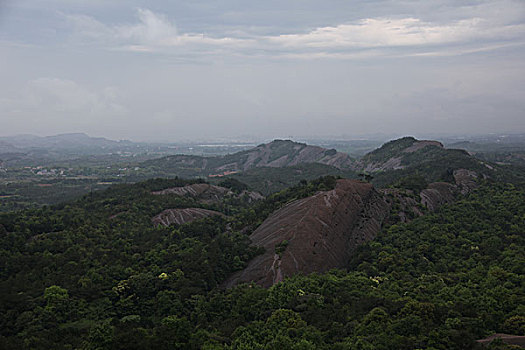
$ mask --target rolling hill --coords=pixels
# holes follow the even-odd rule
[[[522,187],[485,180],[486,170],[497,174],[501,168],[491,169],[460,151],[446,150],[436,144],[422,144],[412,140],[399,140],[369,156],[362,164],[382,164],[383,169],[373,171],[374,181],[391,173],[394,187],[376,188],[371,183],[329,176],[296,184],[264,198],[245,192],[248,186],[238,181],[243,172],[220,178],[220,185],[207,184],[201,179],[159,179],[131,184],[115,185],[63,204],[0,214],[0,348],[7,349],[152,349],[257,349],[268,343],[283,349],[412,349],[416,348],[467,349],[494,332],[523,335],[523,216],[525,212]],[[256,150],[213,159],[197,158],[208,165],[246,167],[246,173],[274,171],[275,180],[290,175],[306,177],[312,162],[279,168],[300,159],[334,160],[346,157],[313,149],[311,159],[301,154],[307,147],[285,142],[273,148],[267,144]],[[313,163],[318,171],[338,169],[333,164]],[[400,170],[384,165],[398,158]],[[260,161],[266,166],[255,167],[255,159],[264,154]],[[434,176],[447,182],[428,182]],[[292,146],[293,154],[281,154]]]
[[[326,149],[321,147],[308,145],[287,140],[275,140],[269,143],[260,145],[249,150],[243,151],[228,155],[215,157],[208,157],[181,155],[169,156],[144,162],[142,166],[149,167],[156,167],[165,171],[174,173],[179,171],[184,173],[204,176],[215,175],[221,175],[250,170],[254,168],[264,167],[279,168],[310,163],[316,163],[331,166],[338,169],[351,169],[354,163],[353,159],[346,154],[338,152],[334,149]]]

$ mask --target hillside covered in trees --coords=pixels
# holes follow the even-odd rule
[[[233,271],[242,269],[250,259],[261,253],[249,245],[245,231],[252,229],[271,212],[287,202],[334,186],[329,178],[291,188],[260,202],[249,204],[233,197],[224,203],[206,206],[227,214],[179,226],[152,226],[149,218],[166,207],[203,206],[190,198],[151,195],[152,191],[188,183],[183,180],[157,180],[135,185],[119,186],[58,207],[2,215],[1,344],[3,348],[94,348],[121,349],[144,348],[282,348],[313,349],[412,348],[462,349],[472,347],[475,340],[497,331],[523,335],[525,318],[523,286],[525,254],[524,250],[525,194],[522,188],[509,185],[486,183],[466,198],[407,224],[396,224],[384,229],[375,240],[361,246],[344,270],[336,270],[320,275],[297,275],[267,289],[250,283],[226,290],[217,287]]]
[[[367,180],[390,179],[382,188],[374,189],[371,184],[329,176],[300,181],[266,197],[250,191],[254,186],[242,182],[242,176],[229,176],[211,185],[200,179],[158,179],[132,184],[116,185],[58,205],[0,214],[0,349],[403,349],[467,349],[481,346],[475,341],[497,333],[525,336],[525,188],[518,173],[510,177],[514,184],[497,177],[479,176],[487,167],[472,160],[477,169],[448,168],[445,162],[426,162],[417,152],[431,152],[438,160],[442,147],[425,144],[413,153],[405,169],[383,169],[372,173]],[[285,256],[291,268],[310,255],[325,254],[315,261],[337,261],[332,269],[305,264],[311,269],[291,270],[265,287],[249,281],[225,283],[265,255],[279,267]],[[303,218],[290,219],[285,214],[304,205],[309,219],[304,222],[318,235],[312,247],[321,242],[325,248],[308,251],[308,244],[300,245]],[[355,239],[339,256],[323,239],[331,240],[330,232],[340,238]],[[271,222],[292,230],[280,240]],[[513,346],[495,342],[490,347],[509,350]],[[292,173],[298,176],[308,167],[294,166]],[[267,245],[262,231],[272,235],[274,242]],[[257,182],[257,173],[245,178]],[[261,243],[254,244],[250,239],[257,236]],[[372,161],[381,162],[381,152]],[[372,221],[374,230],[364,229]],[[278,170],[271,175],[279,180]]]

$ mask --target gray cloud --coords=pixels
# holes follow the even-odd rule
[[[138,1],[61,0],[37,1],[6,1],[4,15],[0,17],[0,111],[1,134],[29,132],[44,134],[72,131],[86,131],[93,134],[119,138],[176,140],[182,138],[257,135],[265,137],[318,136],[380,132],[411,133],[449,132],[474,133],[497,131],[525,131],[523,112],[525,105],[525,4],[521,1],[502,0],[461,2],[446,0],[418,2],[396,1],[325,1],[301,0],[249,2],[239,0],[211,1]]]
[[[388,17],[366,18],[336,25],[316,28],[305,33],[270,35],[260,35],[256,33],[241,32],[234,36],[214,36],[202,33],[180,33],[166,15],[140,8],[136,10],[138,22],[131,24],[106,25],[91,17],[83,15],[66,15],[67,20],[73,24],[77,41],[84,38],[97,40],[98,44],[115,46],[119,49],[140,52],[163,53],[178,55],[198,50],[210,53],[224,54],[224,52],[253,55],[255,51],[260,56],[275,56],[292,58],[332,58],[347,59],[381,55],[386,56],[404,54],[409,54],[412,50],[433,47],[431,52],[415,52],[414,55],[452,55],[496,49],[514,39],[513,45],[525,45],[525,24],[512,22],[514,15],[503,18],[487,12],[483,17],[469,17],[449,22],[431,22],[411,17]],[[446,44],[465,44],[470,46],[461,50],[451,49]],[[367,49],[375,49],[367,53],[358,52]],[[402,50],[380,50],[383,49],[399,48]]]

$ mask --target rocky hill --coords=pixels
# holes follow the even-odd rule
[[[350,256],[352,250],[360,244],[373,238],[381,227],[381,223],[388,215],[389,207],[380,194],[374,190],[371,184],[350,180],[339,180],[334,190],[319,192],[313,196],[295,201],[274,213],[259,226],[250,236],[253,245],[265,248],[265,253],[253,259],[246,269],[234,275],[225,283],[228,287],[238,283],[253,281],[264,286],[270,286],[281,281],[286,277],[299,273],[323,272],[335,267],[344,267]]]
[[[229,189],[221,186],[217,186],[204,183],[197,183],[179,187],[172,187],[157,191],[152,192],[153,195],[171,195],[183,197],[190,197],[197,200],[200,203],[209,204],[218,203],[227,198],[234,198],[242,199],[248,202],[258,201],[265,198],[260,193],[244,190],[238,193],[236,193]]]
[[[193,184],[180,187],[175,187],[164,189],[160,191],[153,191],[152,194],[157,195],[167,195],[186,196],[195,198],[203,201],[212,202],[218,202],[226,196],[232,196],[233,192],[226,188],[212,185],[204,183],[199,183],[197,184]]]
[[[334,149],[328,149],[317,146],[313,146],[295,142],[288,140],[275,140],[269,143],[260,145],[252,149],[223,156],[207,157],[184,155],[169,156],[154,160],[152,160],[142,163],[146,167],[156,167],[173,172],[182,172],[186,174],[192,173],[196,175],[221,176],[263,167],[279,168],[300,165],[298,164],[316,163],[331,166],[337,169],[351,169],[354,163],[353,159],[348,155],[344,153],[338,152]]]
[[[375,186],[384,187],[394,184],[406,177],[416,174],[424,179],[427,183],[438,182],[456,183],[455,176],[459,170],[472,172],[481,178],[503,179],[506,175],[505,171],[494,164],[477,159],[470,155],[467,151],[459,149],[447,149],[440,143],[436,141],[418,140],[412,137],[407,137],[388,142],[378,149],[367,154],[357,162],[356,167],[360,171],[370,174]]]
[[[370,172],[401,169],[405,168],[410,165],[414,154],[426,153],[428,151],[435,151],[438,149],[443,149],[443,145],[439,141],[418,140],[412,137],[405,137],[400,139],[391,141],[385,144],[379,148],[365,155],[357,164],[357,166],[360,170]]]
[[[338,152],[334,149],[327,149],[317,146],[313,146],[288,140],[275,140],[270,143],[260,145],[250,150],[238,153],[233,157],[224,156],[224,165],[215,168],[220,171],[222,170],[245,171],[257,167],[284,167],[307,163],[318,163],[333,166],[340,169],[345,168],[351,168],[353,164],[353,160],[346,154]]]
[[[266,287],[282,281],[285,277],[300,273],[324,272],[333,268],[344,268],[356,247],[374,238],[384,223],[406,222],[429,211],[434,211],[443,205],[454,202],[459,195],[468,193],[477,186],[477,174],[465,169],[460,169],[454,173],[454,183],[440,182],[431,183],[425,188],[418,191],[402,189],[389,189],[375,190],[372,184],[348,179],[340,179],[333,190],[319,192],[312,196],[294,201],[273,213],[250,235],[252,245],[265,248],[265,253],[254,258],[243,271],[236,273],[224,283],[227,288],[239,283],[252,281]]]
[[[155,225],[159,225],[168,226],[173,224],[180,225],[192,222],[196,220],[202,219],[207,217],[219,215],[223,215],[222,213],[215,211],[199,208],[186,208],[182,209],[169,209],[165,210],[153,218],[152,219],[152,223]]]
[[[357,160],[352,159],[349,155],[338,151],[286,140],[275,140],[269,143],[260,145],[252,149],[223,156],[207,157],[184,155],[169,156],[144,162],[142,166],[165,170],[168,173],[183,176],[203,176],[216,177],[231,176],[254,183],[258,190],[267,194],[296,183],[286,182],[283,178],[298,177],[308,179],[313,178],[311,172],[317,176],[332,174],[351,178],[356,177],[358,173],[371,174],[375,185],[381,187],[392,184],[404,176],[417,173],[423,176],[428,183],[437,181],[454,182],[453,172],[459,169],[474,171],[483,177],[496,177],[495,165],[475,158],[466,151],[458,149],[447,149],[439,141],[419,140],[412,137],[404,137],[387,143]],[[308,169],[309,164],[313,164],[312,171]],[[277,181],[284,182],[280,187]],[[281,178],[274,180],[276,176]]]

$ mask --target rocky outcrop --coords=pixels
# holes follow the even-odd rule
[[[185,176],[216,176],[231,172],[239,172],[261,167],[287,167],[301,164],[318,163],[331,166],[340,169],[354,169],[355,161],[347,154],[317,146],[313,146],[288,140],[275,140],[269,143],[259,145],[249,150],[239,152],[222,156],[207,157],[190,155],[173,155],[144,162],[141,166],[148,167],[156,167],[178,173]]]
[[[525,336],[511,335],[510,334],[496,333],[486,338],[475,341],[483,346],[489,346],[493,341],[500,338],[503,343],[511,345],[515,345],[522,348],[525,348]]]
[[[239,283],[252,281],[266,287],[282,281],[286,277],[298,273],[323,272],[333,268],[340,268],[346,265],[356,247],[374,238],[384,223],[406,222],[423,215],[427,211],[435,211],[441,206],[453,202],[462,188],[475,186],[475,173],[458,172],[458,178],[462,180],[457,184],[438,182],[432,183],[418,194],[408,190],[390,188],[376,191],[371,184],[348,179],[338,180],[334,190],[319,192],[313,196],[294,201],[270,215],[250,236],[253,245],[265,248],[265,253],[252,259],[246,268],[230,277],[223,285],[227,288]]]
[[[237,195],[228,188],[202,183],[194,184],[178,187],[169,188],[159,191],[151,192],[155,195],[165,195],[188,196],[197,199],[199,202],[207,204],[221,202],[226,197],[235,197],[244,199],[248,202],[258,201],[264,199],[264,196],[256,192],[246,191],[246,190]]]
[[[249,203],[257,201],[262,200],[265,198],[264,196],[257,192],[249,191],[245,190],[241,192],[238,197],[246,199]]]
[[[390,218],[386,221],[389,224],[399,223],[397,222],[406,223],[417,217],[424,215],[420,202],[415,199],[416,198],[413,194],[403,190],[394,188],[379,189],[379,193],[383,194],[385,200],[391,208]]]
[[[430,183],[428,187],[420,192],[421,204],[427,208],[431,211],[435,211],[441,206],[445,204],[452,203],[455,199],[455,195],[457,192],[457,186],[449,183],[443,182]]]
[[[159,225],[168,226],[174,224],[180,225],[191,222],[196,220],[201,219],[212,216],[223,215],[222,213],[215,211],[199,208],[185,208],[183,209],[168,209],[163,211],[159,214],[152,218],[152,222],[155,226]]]
[[[181,187],[177,187],[169,188],[159,191],[152,192],[152,194],[157,195],[169,195],[188,196],[201,199],[218,200],[222,199],[225,195],[233,195],[233,192],[227,188],[212,185],[203,183],[195,184],[188,185]]]
[[[360,162],[360,170],[367,172],[374,172],[390,170],[397,170],[405,168],[401,163],[402,159],[401,157],[393,157],[383,162]]]
[[[462,194],[467,194],[479,186],[476,181],[478,177],[477,173],[473,171],[466,169],[458,169],[453,172],[453,176],[457,186]]]
[[[367,154],[354,165],[354,169],[367,172],[374,172],[383,171],[404,169],[411,165],[409,159],[416,153],[426,152],[428,150],[432,148],[444,149],[444,145],[437,141],[425,140],[417,140],[412,137],[405,137],[400,139],[391,141],[385,144],[381,147]]]
[[[266,287],[270,286],[298,272],[304,273],[321,272],[346,265],[354,249],[359,245],[374,238],[379,231],[383,221],[389,213],[389,206],[380,194],[370,184],[352,180],[338,180],[334,190],[320,192],[313,196],[298,200],[291,203],[270,215],[250,236],[253,245],[265,247],[265,253],[253,259],[244,270],[237,273],[224,283],[227,288],[238,283],[252,281]]]
[[[478,177],[477,173],[473,171],[465,169],[458,169],[453,172],[455,184],[444,182],[437,182],[429,184],[428,187],[420,192],[421,203],[431,211],[437,210],[440,206],[454,202],[458,194],[465,195],[471,192],[478,187],[477,179]]]
[[[238,153],[238,156],[233,155],[224,157],[225,164],[216,168],[216,170],[223,171],[227,170],[244,171],[258,167],[284,167],[307,163],[318,163],[333,166],[340,169],[348,169],[353,167],[354,162],[348,154],[338,152],[334,149],[328,149],[317,146],[313,146],[295,142],[288,140],[275,140],[270,143],[260,145],[250,150]],[[230,158],[232,162],[227,162]]]

